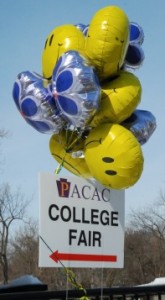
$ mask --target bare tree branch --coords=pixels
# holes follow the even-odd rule
[[[3,184],[0,188],[0,264],[2,268],[3,272],[4,279],[4,283],[8,283],[8,252],[9,234],[10,228],[13,222],[17,220],[21,220],[23,221],[26,215],[26,209],[29,203],[29,201],[25,201],[23,196],[20,191],[21,190],[18,190],[14,193],[12,192],[9,184]]]

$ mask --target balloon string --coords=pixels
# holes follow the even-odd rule
[[[80,138],[79,135],[78,137],[74,139],[68,147],[67,146],[66,152],[69,152],[75,144]]]
[[[56,167],[55,174],[59,174],[63,167],[66,153],[70,152],[72,148],[81,137],[82,136],[77,136],[74,140],[73,137],[74,132],[72,130],[71,135],[69,130],[66,130],[66,144],[65,153],[64,157],[63,157],[61,162],[57,168]]]
[[[65,149],[67,153],[69,148],[70,148],[70,144],[72,144],[73,140],[72,142],[73,132],[73,130],[70,135],[69,133],[71,132],[68,130],[66,130],[66,149]]]
[[[73,147],[81,137],[80,133],[79,136],[78,134],[76,138],[73,138],[74,132],[73,130],[72,132],[69,137],[69,130],[66,130],[66,152],[70,152],[71,151]]]
[[[56,168],[55,173],[55,174],[59,174],[63,167],[64,163],[65,155],[62,159],[62,160],[58,167]]]
[[[88,298],[86,289],[84,288],[83,288],[82,284],[78,283],[76,279],[76,275],[73,271],[68,268],[65,267],[65,266],[58,257],[57,255],[57,259],[61,265],[68,279],[68,280],[75,288],[84,292],[84,296],[80,297],[81,300],[90,300],[90,298]],[[53,253],[53,251],[43,238],[39,235],[39,237],[46,246],[55,257],[56,255],[54,251]]]

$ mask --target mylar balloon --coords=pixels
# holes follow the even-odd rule
[[[141,45],[143,43],[144,39],[144,33],[142,27],[138,24],[134,22],[130,22],[130,43],[136,43]]]
[[[122,66],[124,61],[128,46],[129,40],[129,22],[127,17],[124,11],[118,7],[114,6],[108,6],[96,12],[89,25],[85,48],[87,55],[91,61],[92,65],[96,68],[98,76],[101,81],[109,77],[114,77]]]
[[[150,112],[149,111],[136,109],[131,116],[122,123],[122,125],[131,131],[137,139],[141,145],[145,144],[149,139],[155,130],[156,128],[156,119],[152,113]]]
[[[52,80],[53,82],[53,94],[57,105],[62,114],[66,120],[76,128],[84,129],[97,110],[99,105],[100,95],[101,89],[99,84],[98,79],[93,68],[90,64],[89,61],[82,56],[76,51],[68,51],[60,57],[53,72]]]
[[[84,50],[85,39],[83,33],[75,26],[70,24],[66,24],[55,28],[49,35],[46,40],[42,55],[42,64],[43,76],[49,79],[52,77],[53,70],[58,60],[63,53],[70,50],[74,50],[78,51],[83,52]]]
[[[144,54],[143,50],[140,45],[136,44],[130,44],[127,51],[124,63],[124,67],[133,68],[137,68],[141,66],[143,62],[145,57],[144,58]]]
[[[89,25],[85,25],[81,23],[74,25],[80,30],[81,30],[85,37],[86,36],[87,36]]]
[[[130,23],[130,36],[128,49],[125,58],[124,63],[124,67],[125,69],[129,68],[133,68],[133,69],[137,68],[141,66],[144,60],[145,56],[144,57],[144,52],[141,46],[144,40],[144,33],[142,29],[137,23],[131,22]]]
[[[103,185],[116,189],[128,188],[136,183],[140,177],[143,169],[143,156],[141,145],[146,143],[156,128],[156,118],[149,112],[136,109],[141,100],[142,89],[139,79],[132,73],[127,70],[134,69],[142,65],[144,58],[144,53],[142,49],[142,44],[144,40],[144,34],[142,29],[137,23],[129,22],[128,17],[122,9],[116,6],[107,6],[97,11],[89,25],[78,24],[74,25],[68,24],[57,27],[51,31],[46,40],[42,55],[42,71],[43,77],[33,72],[26,71],[19,74],[13,88],[13,98],[18,109],[28,123],[40,132],[53,134],[50,140],[50,151],[52,155],[59,164],[56,173],[63,167],[75,175],[96,180]]]
[[[131,132],[122,126],[118,124],[103,124],[91,130],[85,142],[85,159],[88,167],[92,176],[102,184],[105,186],[117,189],[127,188],[135,184],[140,177],[143,169],[143,156],[142,151],[140,145],[137,140]]]
[[[64,123],[56,106],[54,100],[52,96],[51,85],[49,85],[48,81],[39,75],[33,72],[26,71],[19,74],[14,84],[13,89],[13,98],[17,107],[21,114],[27,122],[29,124],[38,131],[42,133],[58,133],[61,128],[63,127]]]
[[[139,103],[141,99],[141,94],[142,90],[140,82],[138,78],[133,74],[129,72],[124,71],[120,71],[120,75],[114,79],[103,82],[101,86],[102,88],[101,100],[100,105],[98,111],[90,123],[90,126],[95,127],[102,123],[109,122],[120,123],[131,115],[136,108]]]

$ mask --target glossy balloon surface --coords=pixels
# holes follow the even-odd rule
[[[52,90],[51,86],[47,80],[37,74],[33,72],[26,71],[19,74],[13,86],[13,98],[17,108],[27,123],[33,127],[33,128],[42,133],[58,133],[63,126],[64,126],[64,122],[61,118],[60,113],[56,106],[56,105],[52,96]]]
[[[92,176],[98,181],[105,186],[110,187],[116,189],[120,189],[127,188],[133,185],[137,182],[141,175],[143,168],[143,156],[142,151],[140,145],[137,140],[131,132],[122,126],[118,124],[111,124],[102,124],[96,128],[92,129],[86,140],[85,145],[85,159],[90,171]]]
[[[127,16],[123,10],[116,6],[109,6],[99,10],[93,17],[89,25],[85,48],[87,55],[96,69],[99,77],[101,81],[107,78],[116,76],[118,74],[119,70],[123,64],[126,53],[128,47],[129,39],[129,22]]]
[[[93,68],[90,64],[88,60],[75,51],[69,51],[62,55],[57,64],[54,70],[52,78],[53,84],[53,93],[56,103],[64,118],[71,124],[76,128],[85,128],[85,125],[89,123],[90,120],[94,115],[98,109],[100,102],[101,88],[96,74]]]

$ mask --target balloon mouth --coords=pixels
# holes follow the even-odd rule
[[[66,166],[70,168],[76,173],[77,173],[78,176],[82,175],[81,174],[77,168],[74,167],[76,166],[74,166],[66,160],[64,159],[66,158],[63,158],[57,154],[53,153],[52,152],[52,156],[57,160],[61,160],[61,163],[63,160],[63,165],[65,168]],[[65,166],[64,165],[65,163]]]

